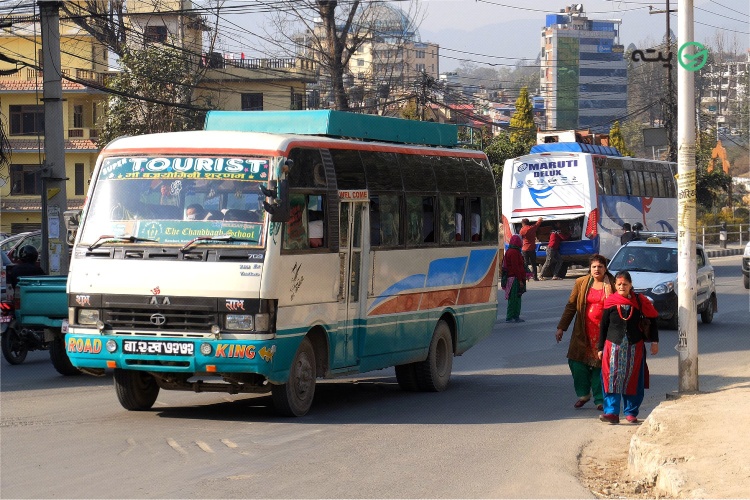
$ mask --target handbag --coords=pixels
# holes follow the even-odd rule
[[[508,277],[508,273],[507,269],[503,268],[501,268],[501,288],[505,288],[507,284]]]
[[[639,308],[639,314],[640,316],[638,325],[644,337],[645,341],[650,341],[650,336],[651,320],[643,315],[642,310],[641,302],[641,298],[640,294],[636,294],[636,296]]]

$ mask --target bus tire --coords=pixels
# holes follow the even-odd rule
[[[414,392],[418,390],[419,386],[417,380],[417,364],[413,363],[409,363],[395,366],[396,378],[399,386],[402,390]]]
[[[67,354],[63,337],[57,336],[52,342],[50,348],[50,357],[52,364],[56,371],[62,375],[68,376],[78,375],[82,373],[71,362]]]
[[[117,397],[124,409],[131,411],[142,411],[150,409],[156,400],[160,389],[154,377],[150,373],[137,371],[120,369],[114,369],[114,380]]]
[[[452,369],[453,353],[450,327],[445,321],[441,320],[437,323],[428,351],[428,356],[426,360],[417,364],[416,371],[418,388],[422,391],[429,392],[439,392],[445,390],[448,385]]]
[[[17,329],[15,323],[11,323],[3,334],[2,333],[1,345],[2,354],[8,362],[13,365],[17,365],[23,363],[28,353],[28,350],[24,343],[20,333]]]
[[[316,380],[316,364],[314,348],[309,338],[305,337],[302,341],[296,353],[290,368],[288,381],[284,384],[272,385],[272,396],[274,407],[277,413],[283,416],[294,417],[304,416],[309,410],[313,402]]]

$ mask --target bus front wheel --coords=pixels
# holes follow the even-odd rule
[[[428,352],[428,356],[426,360],[417,364],[416,373],[418,386],[421,391],[432,392],[439,392],[445,390],[448,385],[452,369],[453,353],[450,327],[449,329],[447,322],[440,320],[435,328]]]
[[[114,369],[114,380],[116,392],[119,401],[124,408],[130,411],[141,411],[150,409],[156,400],[160,389],[155,379],[151,374],[144,372],[120,369]]]
[[[284,384],[272,386],[272,398],[276,412],[284,416],[297,417],[304,416],[310,409],[314,396],[316,380],[316,365],[314,348],[309,338],[305,337],[302,341],[296,353],[290,368],[288,381]]]

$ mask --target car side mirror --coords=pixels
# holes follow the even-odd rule
[[[271,222],[287,222],[290,217],[290,202],[287,175],[293,164],[293,160],[286,160],[285,164],[282,168],[282,176],[280,180],[276,181],[269,181],[269,187],[265,188],[261,185],[261,191],[266,197],[271,198],[272,202],[264,201],[263,204],[264,208],[271,216]]]
[[[83,210],[69,210],[64,212],[63,213],[63,218],[67,233],[66,237],[68,245],[73,245],[80,223],[80,218]]]

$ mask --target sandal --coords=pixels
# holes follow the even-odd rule
[[[588,398],[579,398],[574,404],[574,408],[580,408],[584,406],[590,399],[590,397],[586,397]]]

